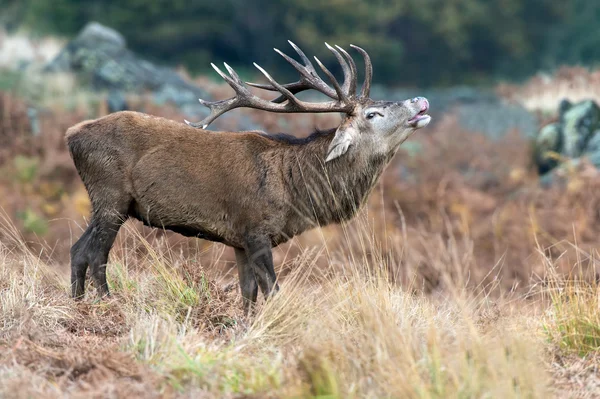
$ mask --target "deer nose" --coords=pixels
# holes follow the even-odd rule
[[[421,107],[421,111],[425,111],[429,109],[429,104],[428,100],[424,97],[422,97],[418,96],[420,97],[415,97],[410,100],[411,103],[420,103]]]

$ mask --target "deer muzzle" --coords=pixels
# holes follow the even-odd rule
[[[412,110],[414,114],[408,121],[408,125],[414,128],[421,128],[427,126],[431,120],[431,117],[427,113],[429,110],[429,103],[427,99],[423,97],[416,97],[407,101],[407,107]]]

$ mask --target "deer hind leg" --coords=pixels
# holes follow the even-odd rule
[[[116,215],[109,217],[105,216],[99,219],[96,227],[91,233],[88,247],[89,251],[89,264],[92,277],[95,286],[100,297],[108,296],[109,292],[106,274],[106,269],[109,253],[115,240],[118,231],[125,219],[122,215]]]
[[[103,213],[95,212],[93,216],[90,224],[82,236],[71,248],[71,276],[72,296],[77,299],[81,299],[84,295],[85,291],[85,282],[86,272],[89,266],[92,278],[100,297],[109,295],[108,286],[106,276],[106,266],[110,250],[113,244],[119,229],[126,217],[119,213],[114,211],[110,213]]]
[[[88,259],[86,251],[86,246],[93,227],[94,226],[90,225],[76,243],[72,246],[70,251],[71,259],[71,282],[72,298],[79,299],[83,298],[85,291],[85,278],[88,266]]]
[[[252,268],[248,261],[248,259],[244,250],[235,248],[235,252],[241,292],[243,303],[244,314],[248,315],[256,302],[258,294],[258,285]]]
[[[274,270],[272,253],[270,240],[267,238],[248,238],[246,244],[245,252],[257,283],[261,290],[265,298],[267,298],[280,289],[276,281],[276,275]]]

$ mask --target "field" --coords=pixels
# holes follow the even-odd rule
[[[111,299],[98,302],[92,286],[81,303],[69,299],[68,249],[83,231],[90,205],[64,146],[63,133],[69,126],[93,115],[105,113],[102,103],[81,92],[71,104],[54,101],[38,119],[43,137],[25,135],[30,129],[25,103],[16,94],[0,93],[0,160],[4,166],[0,184],[0,397],[153,397],[298,398],[597,397],[600,393],[597,352],[600,348],[599,279],[596,269],[600,210],[600,176],[585,160],[550,188],[541,186],[530,161],[530,143],[515,132],[500,141],[462,129],[452,112],[443,116],[434,126],[418,132],[398,154],[375,189],[366,208],[349,224],[313,230],[276,249],[274,254],[282,291],[269,302],[260,302],[255,315],[243,316],[232,250],[127,222],[119,234],[108,265]],[[569,96],[570,80],[589,82],[575,86],[575,100],[595,81],[595,74],[575,69],[550,77],[553,85],[537,78],[520,87],[501,87],[498,91],[552,120],[552,96]],[[336,124],[335,116],[284,117],[244,111],[239,114],[261,122],[270,131],[308,131],[312,128]],[[139,97],[130,101],[148,112],[180,120],[181,116],[173,108],[152,106]],[[223,96],[226,88],[199,80],[202,85]]]

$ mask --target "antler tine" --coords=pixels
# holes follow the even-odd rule
[[[324,94],[333,99],[339,99],[336,91],[331,89],[318,75],[314,67],[302,51],[294,44],[290,40],[290,43],[304,61],[305,65],[301,64],[278,49],[274,48],[275,51],[280,55],[300,73],[300,79],[296,82],[281,86],[289,90],[294,94],[305,90],[312,89],[316,90]],[[246,82],[250,86],[271,91],[279,91],[277,88],[271,85]],[[277,103],[285,102],[286,97],[282,95],[271,101]]]
[[[237,74],[226,64],[225,64],[230,73],[233,72],[232,77],[227,76],[224,72],[219,69],[214,63],[211,63],[212,68],[223,78],[236,93],[240,93],[247,92],[247,89],[243,85]]]
[[[312,65],[303,52],[294,44],[290,40],[290,43],[308,65],[302,65],[276,48],[275,50],[299,72],[301,73],[301,79],[297,82],[281,85],[293,94],[310,89],[314,89],[319,91],[336,100],[337,93],[329,88],[326,83],[319,79],[319,84],[315,85],[312,81],[317,74]],[[343,70],[344,74],[344,81],[342,87],[343,92],[348,96],[352,97],[356,95],[357,79],[357,69],[356,64],[350,54],[341,47],[335,44],[336,50],[327,43],[325,43],[328,49],[335,55]],[[363,49],[354,45],[350,46],[362,54],[365,64],[365,80],[363,84],[360,97],[363,98],[369,97],[373,70],[371,61],[367,52]],[[269,84],[261,84],[245,82],[250,86],[269,91],[278,91],[278,89]],[[282,95],[273,100],[274,103],[281,103],[286,101],[286,97]],[[340,51],[346,59],[340,57]]]
[[[201,104],[209,108],[210,112],[209,116],[199,122],[190,122],[184,119],[184,122],[190,126],[197,128],[206,129],[210,123],[226,112],[232,109],[242,106],[237,104],[238,98],[234,97],[229,99],[213,102],[206,101],[201,99],[199,100]]]
[[[278,49],[273,49],[279,54],[299,72],[301,76],[299,81],[296,83],[304,84],[304,90],[309,89],[317,90],[333,99],[340,99],[336,91],[332,90],[320,77],[312,64],[305,55],[291,40],[290,43],[303,60],[304,65],[302,65]]]
[[[290,40],[288,42],[300,57],[304,64],[302,65],[278,49],[274,48],[275,51],[279,54],[301,74],[301,78],[296,82],[284,85],[287,89],[295,93],[310,89],[316,88],[310,85],[309,79],[312,77],[319,77],[309,58],[305,54],[297,45]],[[274,86],[256,84],[254,83],[246,82],[248,85],[259,88],[272,91],[278,90]],[[322,92],[332,98],[334,98],[333,93],[326,84],[322,88],[327,92]],[[279,104],[287,99],[282,95],[271,101]],[[293,89],[297,91],[292,91]]]
[[[293,94],[306,90],[306,84],[302,81],[281,85],[286,89]],[[269,91],[278,91],[278,89],[269,84],[261,84],[249,82],[244,82],[249,86]],[[286,101],[286,97],[282,95],[271,101],[271,102],[276,103],[281,103]]]
[[[314,66],[313,68],[312,64],[307,64],[303,65],[299,63],[295,60],[284,53],[280,50],[276,48],[274,48],[275,53],[276,52],[297,70],[301,75],[302,76],[310,76],[310,73],[314,71]]]
[[[328,77],[333,85],[336,92],[338,98],[340,102],[347,102],[348,98],[341,88],[334,75],[323,65],[319,59],[315,56],[314,58],[315,60],[319,66]]]
[[[361,92],[361,98],[365,98],[370,96],[370,89],[372,78],[373,70],[372,63],[370,57],[367,52],[363,49],[357,46],[351,44],[350,46],[356,50],[360,52],[364,59],[365,67],[365,77],[363,85]]]
[[[336,49],[332,47],[327,43],[325,42],[326,47],[332,52],[338,61],[342,68],[344,76],[344,81],[342,85],[342,89],[347,96],[351,96],[354,94],[350,91],[352,80],[352,74],[350,68],[348,64],[344,58]]]
[[[252,63],[269,81],[272,85],[274,87],[291,103],[297,106],[301,106],[299,100],[289,91],[284,87],[275,81],[268,72],[267,72],[261,67],[256,63]]]
[[[225,80],[232,89],[236,92],[237,96],[229,99],[212,102],[201,99],[198,99],[200,103],[210,109],[210,115],[201,121],[195,123],[184,120],[190,126],[204,129],[218,117],[228,111],[235,108],[244,106],[244,101],[248,96],[250,94],[244,85],[238,74],[226,63],[223,64],[231,76],[228,76],[213,63],[211,63],[212,68]]]
[[[224,65],[228,71],[231,76],[238,85],[243,85],[243,81],[242,81],[237,73],[226,63],[224,63]]]
[[[293,88],[297,90],[294,94],[298,92],[310,89],[316,90],[324,94],[333,99],[339,99],[337,92],[331,89],[318,75],[314,67],[310,61],[306,56],[293,42],[289,41],[289,42],[303,60],[304,66],[278,49],[274,48],[275,51],[280,55],[300,73],[300,78],[297,82],[283,86],[289,89]],[[285,96],[281,95],[272,102],[281,102],[285,101]]]
[[[316,71],[310,60],[300,48],[294,43],[290,40],[288,40],[289,45],[290,44],[300,57],[304,63],[307,68],[316,74]]]
[[[336,48],[345,56],[348,61],[350,67],[351,73],[351,77],[348,90],[349,96],[356,96],[357,78],[357,68],[355,63],[353,59],[349,53],[344,49],[336,44]]]

